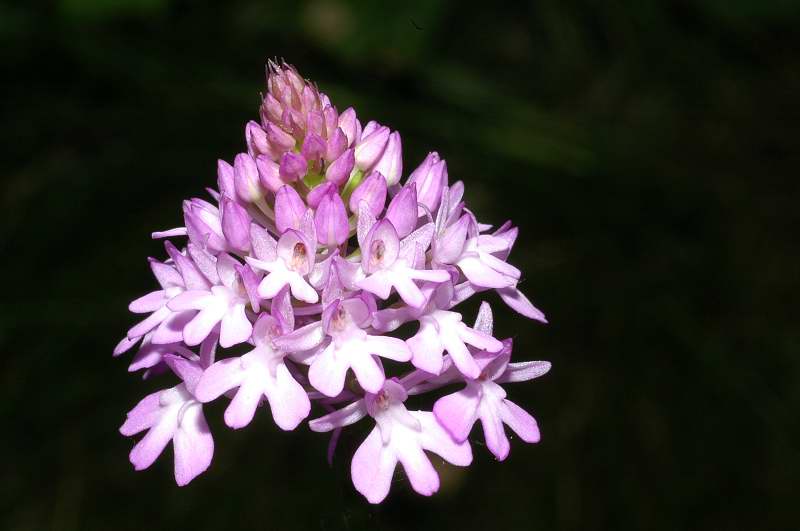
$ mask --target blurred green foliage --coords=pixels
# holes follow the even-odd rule
[[[617,2],[555,1],[480,3],[416,0],[399,3],[333,0],[293,1],[61,0],[0,5],[0,57],[5,68],[0,142],[4,169],[0,183],[0,241],[4,283],[0,314],[2,454],[0,529],[110,529],[794,529],[799,525],[795,501],[800,474],[798,290],[798,133],[800,81],[796,1]],[[513,336],[519,359],[550,359],[555,369],[542,380],[509,389],[509,397],[535,412],[544,436],[537,447],[513,441],[510,459],[496,464],[475,436],[476,463],[468,470],[444,469],[442,492],[430,500],[414,496],[401,475],[383,507],[368,507],[349,483],[349,455],[363,436],[365,425],[344,434],[333,468],[324,463],[326,439],[308,432],[280,433],[263,414],[242,433],[224,428],[218,404],[208,414],[218,445],[210,471],[186,489],[173,486],[169,450],[150,471],[134,474],[126,459],[132,443],[115,432],[139,397],[163,384],[125,374],[126,360],[111,360],[110,351],[133,321],[126,303],[153,286],[144,257],[164,255],[150,231],[180,224],[180,201],[214,184],[216,157],[230,160],[243,146],[243,124],[255,116],[267,57],[285,57],[328,93],[341,110],[353,104],[362,118],[373,118],[402,131],[407,169],[434,148],[448,159],[451,178],[467,182],[467,198],[481,219],[498,224],[511,217],[522,229],[512,260],[525,271],[524,289],[548,315],[552,324],[541,327],[509,313],[493,295],[499,336]]]

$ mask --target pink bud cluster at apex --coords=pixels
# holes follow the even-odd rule
[[[203,412],[204,404],[226,397],[225,424],[236,430],[250,424],[260,404],[266,404],[278,428],[292,431],[311,415],[313,401],[327,413],[309,422],[312,432],[333,432],[330,459],[341,429],[368,417],[374,426],[351,460],[352,483],[372,504],[386,498],[398,462],[416,493],[430,495],[439,489],[439,478],[426,453],[430,451],[456,466],[469,466],[473,457],[468,435],[479,420],[488,450],[500,461],[509,455],[508,428],[525,442],[536,443],[540,436],[535,418],[507,398],[502,384],[531,380],[550,370],[546,361],[511,362],[512,340],[494,338],[491,308],[483,301],[472,327],[454,307],[474,294],[494,289],[504,302],[523,316],[546,323],[544,316],[518,289],[522,272],[506,261],[519,231],[508,222],[496,229],[479,222],[463,202],[464,183],[450,182],[445,161],[432,151],[401,184],[403,166],[400,134],[372,120],[362,126],[352,107],[339,113],[329,100],[291,66],[271,62],[259,121],[245,125],[246,151],[235,156],[232,164],[219,160],[217,189],[208,189],[211,201],[195,198],[183,202],[184,226],[152,234],[154,238],[181,238],[181,246],[165,241],[167,260],[149,259],[160,288],[131,302],[129,310],[145,316],[114,349],[115,356],[137,347],[129,371],[143,370],[145,379],[171,372],[179,383],[144,397],[129,413],[119,432],[129,437],[144,432],[129,455],[136,470],[146,469],[172,442],[176,483],[185,485],[210,466],[215,445]],[[431,411],[410,411],[404,403],[409,395],[432,392],[456,382],[464,387],[435,401]],[[405,340],[391,335],[401,324],[417,322],[415,335]],[[385,360],[405,369],[390,375]],[[221,355],[220,350],[238,346],[235,354]]]

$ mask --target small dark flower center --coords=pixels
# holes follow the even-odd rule
[[[390,402],[390,398],[385,390],[381,390],[377,395],[375,401],[376,406],[381,410],[385,410],[388,409]]]
[[[344,330],[347,324],[347,319],[348,313],[343,307],[339,307],[333,316],[332,321],[332,326],[335,330],[340,331]]]
[[[306,246],[301,242],[294,244],[291,267],[296,270],[299,269],[305,265],[307,260],[307,251]]]
[[[380,263],[383,259],[385,252],[386,248],[384,242],[381,240],[372,241],[371,248],[372,259],[374,263]]]

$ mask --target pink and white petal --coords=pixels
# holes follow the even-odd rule
[[[357,287],[358,287],[374,294],[384,300],[388,298],[391,292],[392,282],[385,271],[378,271],[362,279],[356,283]]]
[[[214,442],[202,410],[202,405],[194,402],[183,410],[178,429],[175,434],[173,441],[174,455],[174,474],[177,485],[184,486],[208,468],[213,458],[214,448]]]
[[[193,261],[175,248],[171,242],[167,241],[165,244],[166,251],[175,263],[181,275],[186,288],[194,290],[208,289],[210,285],[207,278],[203,275]]]
[[[378,310],[373,316],[372,326],[378,330],[385,332],[391,332],[398,328],[403,324],[413,319],[416,314],[411,308],[406,306],[399,308],[386,308],[382,310]]]
[[[295,315],[288,289],[281,292],[274,297],[271,302],[270,312],[275,319],[279,322],[284,333],[288,333],[294,330],[295,322]]]
[[[164,230],[165,231],[158,231],[151,233],[151,238],[153,239],[170,238],[168,237],[187,236],[187,229],[184,227],[176,227],[176,228]]]
[[[290,277],[291,294],[297,299],[312,304],[319,302],[319,296],[316,290],[304,279],[299,274],[295,274]]]
[[[447,271],[439,269],[432,270],[416,269],[410,269],[408,273],[409,277],[418,280],[441,283],[450,280],[450,275]]]
[[[198,345],[209,335],[225,314],[226,310],[225,305],[214,302],[198,313],[186,326],[183,332],[184,342],[189,346],[194,346]]]
[[[450,304],[451,308],[475,294],[486,289],[487,288],[480,288],[474,285],[471,282],[467,281],[454,286],[453,294],[453,298]]]
[[[315,432],[326,432],[341,428],[355,423],[367,415],[367,411],[364,400],[360,399],[347,405],[343,408],[316,419],[309,422],[310,429]]]
[[[478,332],[491,336],[493,332],[493,316],[491,308],[488,302],[482,300],[473,329]]]
[[[217,272],[216,265],[217,260],[216,256],[209,251],[209,247],[204,246],[200,247],[190,241],[187,245],[187,250],[190,257],[196,267],[209,282],[211,286],[220,284],[220,280]],[[187,288],[189,287],[187,283]]]
[[[519,227],[513,227],[510,220],[507,221],[491,235],[506,241],[507,251],[503,253],[499,253],[500,257],[503,258],[509,254],[518,236],[519,231]]]
[[[202,402],[209,402],[217,398],[230,390],[240,386],[246,374],[242,366],[242,362],[240,357],[222,359],[209,367],[204,372],[198,383],[194,393],[196,398]]]
[[[258,294],[266,299],[270,299],[277,295],[283,287],[290,283],[292,275],[292,273],[284,269],[275,269],[262,280],[258,287]]]
[[[162,359],[164,353],[170,351],[158,345],[148,344],[144,346],[137,352],[128,368],[128,372],[134,372],[143,369],[148,369],[158,364]]]
[[[199,351],[199,362],[202,367],[207,368],[214,364],[218,342],[218,332],[213,332],[201,343]]]
[[[368,336],[364,340],[366,344],[366,349],[370,354],[374,354],[397,361],[406,362],[412,358],[412,353],[406,342],[401,339],[388,336]]]
[[[451,213],[456,210],[456,206],[461,200],[463,196],[465,187],[463,181],[457,181],[450,186],[449,193],[449,202],[450,204],[449,209]]]
[[[166,293],[163,289],[162,290],[154,291],[136,299],[129,304],[129,311],[136,313],[148,313],[156,311],[163,306],[167,302],[165,298]]]
[[[536,420],[528,413],[516,404],[508,400],[504,400],[499,408],[500,418],[524,441],[530,443],[536,443],[540,441],[540,432]]]
[[[482,402],[479,413],[483,429],[486,446],[497,459],[501,461],[507,457],[510,449],[510,445],[504,430],[503,422],[498,411],[499,402],[491,399],[487,399]]]
[[[513,284],[514,280],[509,278],[487,266],[476,256],[468,256],[459,260],[457,264],[469,281],[479,286],[489,288],[505,288]]]
[[[428,373],[437,375],[441,373],[442,369],[444,347],[440,339],[439,334],[433,324],[422,322],[418,333],[406,342],[412,352],[412,357],[411,361],[414,366]]]
[[[483,351],[476,354],[475,358],[482,370],[482,379],[492,381],[497,380],[506,370],[510,356],[510,350],[504,351],[494,354]],[[500,386],[495,386],[503,392],[502,397],[506,396]]]
[[[253,223],[250,230],[251,242],[253,251],[258,260],[261,261],[271,262],[275,260],[277,256],[276,249],[277,243],[269,234],[267,230]]]
[[[282,269],[282,262],[278,261],[277,258],[268,261],[255,258],[248,256],[244,259],[254,270],[259,271],[263,271],[270,272],[276,269]]]
[[[317,321],[299,328],[288,335],[279,337],[274,340],[277,347],[287,352],[297,352],[310,350],[322,344],[326,336],[321,321]]]
[[[244,304],[236,304],[222,317],[219,344],[224,348],[228,348],[234,345],[247,341],[250,337],[254,328],[246,316]]]
[[[276,373],[274,385],[268,386],[265,393],[269,402],[274,421],[279,428],[288,431],[295,429],[303,419],[307,417],[310,412],[310,401],[307,394],[303,388],[292,376],[284,363],[280,363],[276,368]]]
[[[159,419],[142,439],[134,446],[129,455],[130,462],[132,463],[137,471],[145,469],[151,465],[163,451],[166,446],[172,439],[177,427],[180,404],[175,404],[165,409]]]
[[[430,412],[421,411],[410,413],[419,421],[421,428],[419,439],[420,443],[424,449],[435,453],[450,463],[457,466],[467,466],[471,464],[473,456],[470,444],[466,441],[455,441],[440,424],[434,414]]]
[[[489,335],[475,331],[467,326],[463,322],[456,325],[456,331],[458,336],[462,341],[471,345],[479,349],[494,353],[503,350],[503,343],[495,338]]]
[[[514,310],[524,316],[541,322],[546,324],[548,322],[543,312],[534,306],[531,302],[520,290],[515,287],[509,287],[502,289],[498,289],[497,291],[503,301]]]
[[[426,298],[419,288],[408,275],[406,271],[401,272],[394,272],[391,276],[391,280],[397,292],[403,300],[409,305],[415,308],[421,308],[426,302]]]
[[[399,256],[410,260],[413,256],[415,248],[418,244],[424,251],[430,246],[433,235],[435,231],[434,223],[427,223],[410,234],[400,242]]]
[[[477,244],[481,251],[485,253],[497,253],[505,251],[509,249],[509,238],[492,235],[483,234],[477,237]]]
[[[413,489],[418,493],[427,496],[434,494],[439,488],[440,483],[438,475],[432,465],[422,448],[416,440],[410,440],[406,441],[393,441],[392,448],[396,451],[398,460],[400,461]]]
[[[174,373],[183,381],[188,391],[193,394],[194,391],[203,373],[203,371],[198,362],[198,357],[192,353],[193,359],[188,359],[181,355],[169,353],[164,355],[163,359]]]
[[[174,297],[167,303],[167,307],[171,310],[177,312],[187,310],[201,310],[213,301],[215,297],[211,292],[203,290],[187,290]]]
[[[480,375],[480,369],[474,359],[465,345],[455,332],[448,330],[443,330],[439,336],[445,348],[450,355],[455,365],[462,374],[470,378],[475,379]]]
[[[435,241],[434,255],[437,261],[444,263],[452,263],[458,260],[464,249],[470,222],[469,216],[462,216],[458,221],[445,229]]]
[[[505,372],[498,378],[494,381],[501,383],[510,382],[517,382],[526,381],[537,378],[549,372],[551,367],[551,363],[547,361],[528,361],[526,362],[512,363],[508,365]]]
[[[179,272],[171,265],[166,264],[150,258],[150,263],[151,269],[159,284],[164,289],[172,287],[184,287],[184,281]]]
[[[239,274],[244,288],[250,303],[254,312],[259,313],[260,311],[260,301],[261,297],[258,294],[258,286],[260,282],[260,275],[256,274],[251,267],[245,265],[236,267]]]
[[[385,377],[381,368],[372,355],[361,353],[342,352],[338,355],[350,355],[350,365],[354,372],[358,381],[362,388],[371,393],[376,393],[380,392],[385,381]]]
[[[457,441],[462,442],[467,439],[472,428],[477,419],[478,409],[481,399],[478,385],[469,385],[462,390],[443,397],[437,400],[433,408],[433,412],[440,425]]]
[[[134,346],[142,339],[140,335],[133,338],[130,338],[126,336],[116,345],[113,351],[113,356],[116,357],[128,351]]]
[[[226,425],[233,429],[238,429],[247,426],[252,420],[261,398],[264,393],[264,385],[262,380],[265,375],[248,374],[241,384],[233,399],[225,411],[224,418]]]
[[[375,216],[371,212],[369,204],[365,201],[360,201],[358,207],[357,234],[357,238],[359,245],[362,249],[366,249],[367,237],[370,231],[376,222]]]
[[[150,315],[142,321],[137,324],[130,329],[127,334],[128,338],[132,339],[140,337],[149,332],[158,325],[172,313],[170,309],[165,306],[163,306]]]
[[[173,313],[158,325],[153,334],[150,341],[154,344],[160,345],[183,342],[183,330],[188,323],[196,314],[195,309]]]
[[[517,280],[521,277],[521,273],[519,269],[508,263],[490,254],[481,251],[480,256],[481,261],[489,267],[507,277],[510,277]]]
[[[336,355],[334,352],[335,347],[331,344],[318,356],[310,366],[308,375],[309,381],[313,387],[327,396],[333,397],[338,395],[343,390],[348,364],[342,357]]]
[[[162,412],[160,404],[159,397],[162,391],[157,391],[143,398],[131,411],[127,413],[127,417],[124,423],[119,430],[122,435],[127,436],[131,436],[151,427],[160,419]]]
[[[394,471],[397,463],[397,459],[392,449],[383,445],[379,429],[376,426],[356,451],[351,462],[351,476],[355,487],[358,492],[365,496],[370,503],[377,504],[384,500],[389,492]]]

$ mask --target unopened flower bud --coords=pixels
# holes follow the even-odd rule
[[[364,136],[358,145],[355,150],[355,164],[361,171],[366,171],[373,167],[383,153],[388,142],[390,134],[389,127],[381,126],[368,135]]]
[[[314,221],[315,220],[317,239],[320,244],[328,246],[338,246],[345,242],[348,238],[349,232],[349,228],[347,216],[344,204],[339,194],[334,191],[322,197],[316,210]]]
[[[338,127],[338,114],[336,110],[332,105],[323,105],[323,114],[325,126],[325,138],[331,138],[335,131]]]
[[[331,193],[338,193],[338,188],[336,184],[330,181],[326,181],[312,189],[307,196],[307,201],[310,208],[317,208],[322,198]]]
[[[347,138],[349,147],[351,147],[361,139],[361,127],[353,108],[349,108],[339,115],[338,122],[338,127],[342,129]]]
[[[416,187],[407,185],[401,189],[399,193],[393,198],[388,207],[385,218],[391,221],[397,232],[399,237],[402,238],[411,233],[416,226],[418,218],[417,196]]]
[[[326,179],[341,186],[347,181],[353,169],[355,162],[354,149],[350,148],[341,155],[331,164],[328,167],[325,174]]]
[[[219,159],[217,169],[218,179],[217,181],[220,194],[226,195],[229,197],[235,197],[236,195],[234,180],[234,168],[226,161]]]
[[[233,249],[244,252],[248,251],[250,247],[250,227],[251,219],[245,208],[235,202],[226,196],[222,196],[220,204],[221,208],[221,221],[223,234],[228,243]]]
[[[304,202],[295,189],[288,185],[283,185],[276,194],[275,203],[276,227],[281,234],[288,229],[299,229],[302,219],[306,209]]]
[[[285,152],[281,158],[279,172],[281,177],[284,182],[290,182],[295,181],[305,176],[308,166],[306,159],[302,155],[292,152]]]
[[[283,112],[282,104],[269,92],[264,99],[261,108],[261,112],[262,124],[265,125],[269,122],[280,122]]]
[[[270,121],[267,125],[265,129],[268,140],[272,146],[283,151],[287,151],[294,148],[296,142],[294,137]]]
[[[326,147],[325,158],[328,161],[334,161],[347,149],[348,145],[347,138],[341,129],[341,128],[336,127],[330,135],[329,135]]]
[[[326,142],[316,133],[311,132],[306,135],[301,150],[301,154],[309,163],[314,164],[325,155],[327,148]]]
[[[305,125],[305,129],[307,133],[313,133],[320,136],[324,135],[325,126],[324,122],[324,118],[322,112],[318,110],[308,111],[307,117],[307,121]]]
[[[237,195],[243,202],[254,202],[259,200],[264,196],[259,181],[259,173],[255,162],[251,156],[245,153],[239,153],[234,160],[234,182]]]
[[[252,120],[247,123],[245,133],[249,154],[253,157],[270,152],[270,147],[267,138],[266,133],[259,124]]]
[[[350,198],[349,203],[350,210],[354,213],[358,213],[358,206],[363,200],[367,204],[372,215],[376,217],[383,211],[387,195],[387,185],[385,177],[377,171],[372,171],[353,192]]]
[[[262,186],[270,191],[275,192],[282,186],[285,184],[280,178],[279,165],[268,157],[264,155],[261,155],[256,158],[256,165],[258,169],[259,177]]]
[[[442,191],[447,182],[448,177],[446,163],[444,160],[440,159],[438,153],[432,151],[420,165],[410,175],[407,182],[408,184],[413,183],[417,189],[418,201],[427,207],[429,211],[433,212],[437,207],[441,198]]]
[[[389,138],[384,151],[381,157],[376,164],[374,169],[384,175],[387,181],[388,186],[392,186],[396,184],[400,181],[402,170],[402,150],[400,134],[396,131],[389,135]]]

